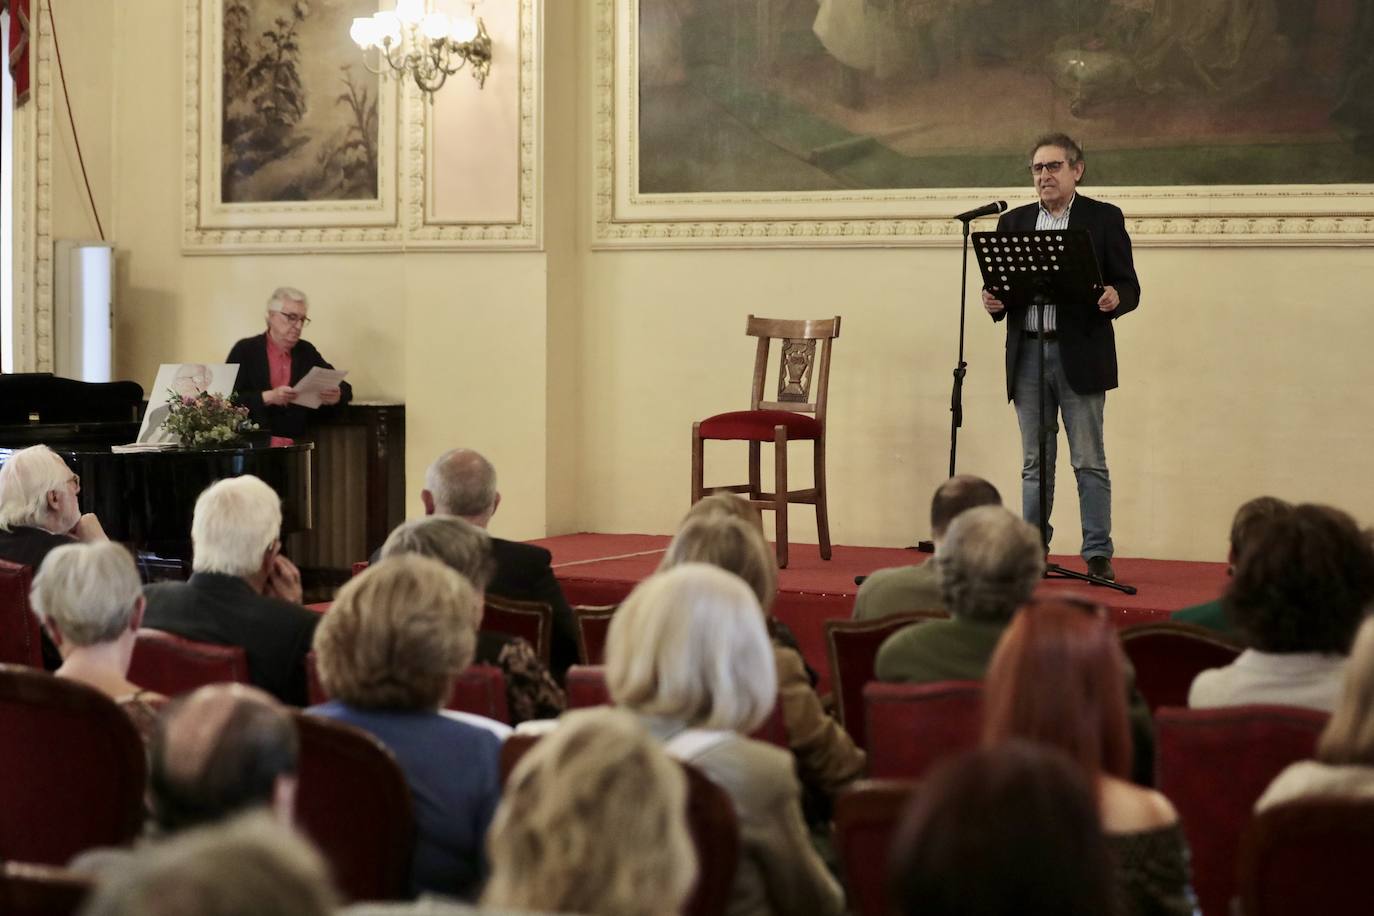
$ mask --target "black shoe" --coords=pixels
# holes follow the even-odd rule
[[[1109,581],[1115,581],[1115,575],[1113,567],[1109,558],[1101,556],[1094,556],[1087,559],[1087,570],[1089,575]]]

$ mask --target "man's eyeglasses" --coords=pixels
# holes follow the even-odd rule
[[[289,325],[299,325],[303,328],[311,322],[311,319],[304,315],[282,311],[279,311],[278,313]]]
[[[1046,172],[1053,174],[1057,174],[1068,163],[1064,160],[1055,160],[1039,163],[1033,163],[1030,167],[1032,172],[1037,175]]]

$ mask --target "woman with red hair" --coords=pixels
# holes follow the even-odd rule
[[[1100,822],[1112,852],[1122,915],[1195,913],[1186,846],[1175,809],[1161,793],[1130,783],[1131,739],[1122,671],[1123,659],[1115,631],[1100,607],[1058,600],[1034,602],[1017,613],[995,652],[985,683],[984,744],[994,745],[1011,738],[1028,739],[1056,747],[1070,756],[1094,782]]]

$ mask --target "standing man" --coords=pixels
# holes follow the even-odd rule
[[[1103,440],[1105,393],[1119,384],[1112,320],[1138,307],[1140,292],[1123,215],[1118,207],[1075,193],[1086,169],[1080,145],[1062,132],[1042,137],[1033,147],[1030,167],[1039,202],[1007,211],[999,220],[998,232],[1042,230],[1085,230],[1090,234],[1103,285],[1095,303],[1058,303],[1044,306],[1046,420],[1051,437],[1046,444],[1046,509],[1052,513],[1058,415],[1062,414],[1078,489],[1083,537],[1081,552],[1092,575],[1112,581],[1111,488]],[[1042,472],[1038,462],[1038,344],[1039,316],[1034,308],[1011,310],[984,288],[982,302],[994,321],[1007,320],[1006,365],[1008,397],[1015,404],[1022,443],[1023,517],[1034,526],[1039,524],[1039,500]]]
[[[294,404],[298,394],[293,387],[314,367],[333,368],[312,344],[301,339],[303,329],[310,321],[305,293],[290,287],[280,287],[274,291],[267,304],[265,334],[239,340],[231,349],[225,362],[240,365],[234,389],[240,403],[249,408],[251,419],[272,433],[272,445],[286,445],[306,434],[310,413],[308,409]],[[351,385],[342,381],[340,387],[322,390],[320,398],[324,405],[347,404],[352,398]]]

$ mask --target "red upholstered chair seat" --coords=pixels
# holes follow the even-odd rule
[[[765,442],[773,441],[776,427],[780,425],[786,427],[788,440],[813,440],[819,438],[822,432],[822,424],[814,417],[787,411],[762,409],[721,413],[700,422],[700,431],[702,438],[716,440],[743,440]]]
[[[887,916],[893,911],[888,898],[888,873],[892,844],[899,824],[916,790],[916,782],[907,780],[860,780],[842,791],[836,799],[834,811],[834,836],[849,891],[851,909],[859,916]]]
[[[1312,914],[1351,914],[1368,912],[1370,905],[1369,887],[1364,883],[1364,870],[1374,858],[1374,799],[1313,797],[1284,803],[1256,816],[1243,838],[1240,866],[1239,894],[1245,916],[1308,916]]]
[[[877,779],[920,779],[935,762],[954,753],[976,747],[980,736],[982,717],[982,684],[978,681],[948,681],[925,684],[868,683],[863,692],[866,714],[870,777]]]

